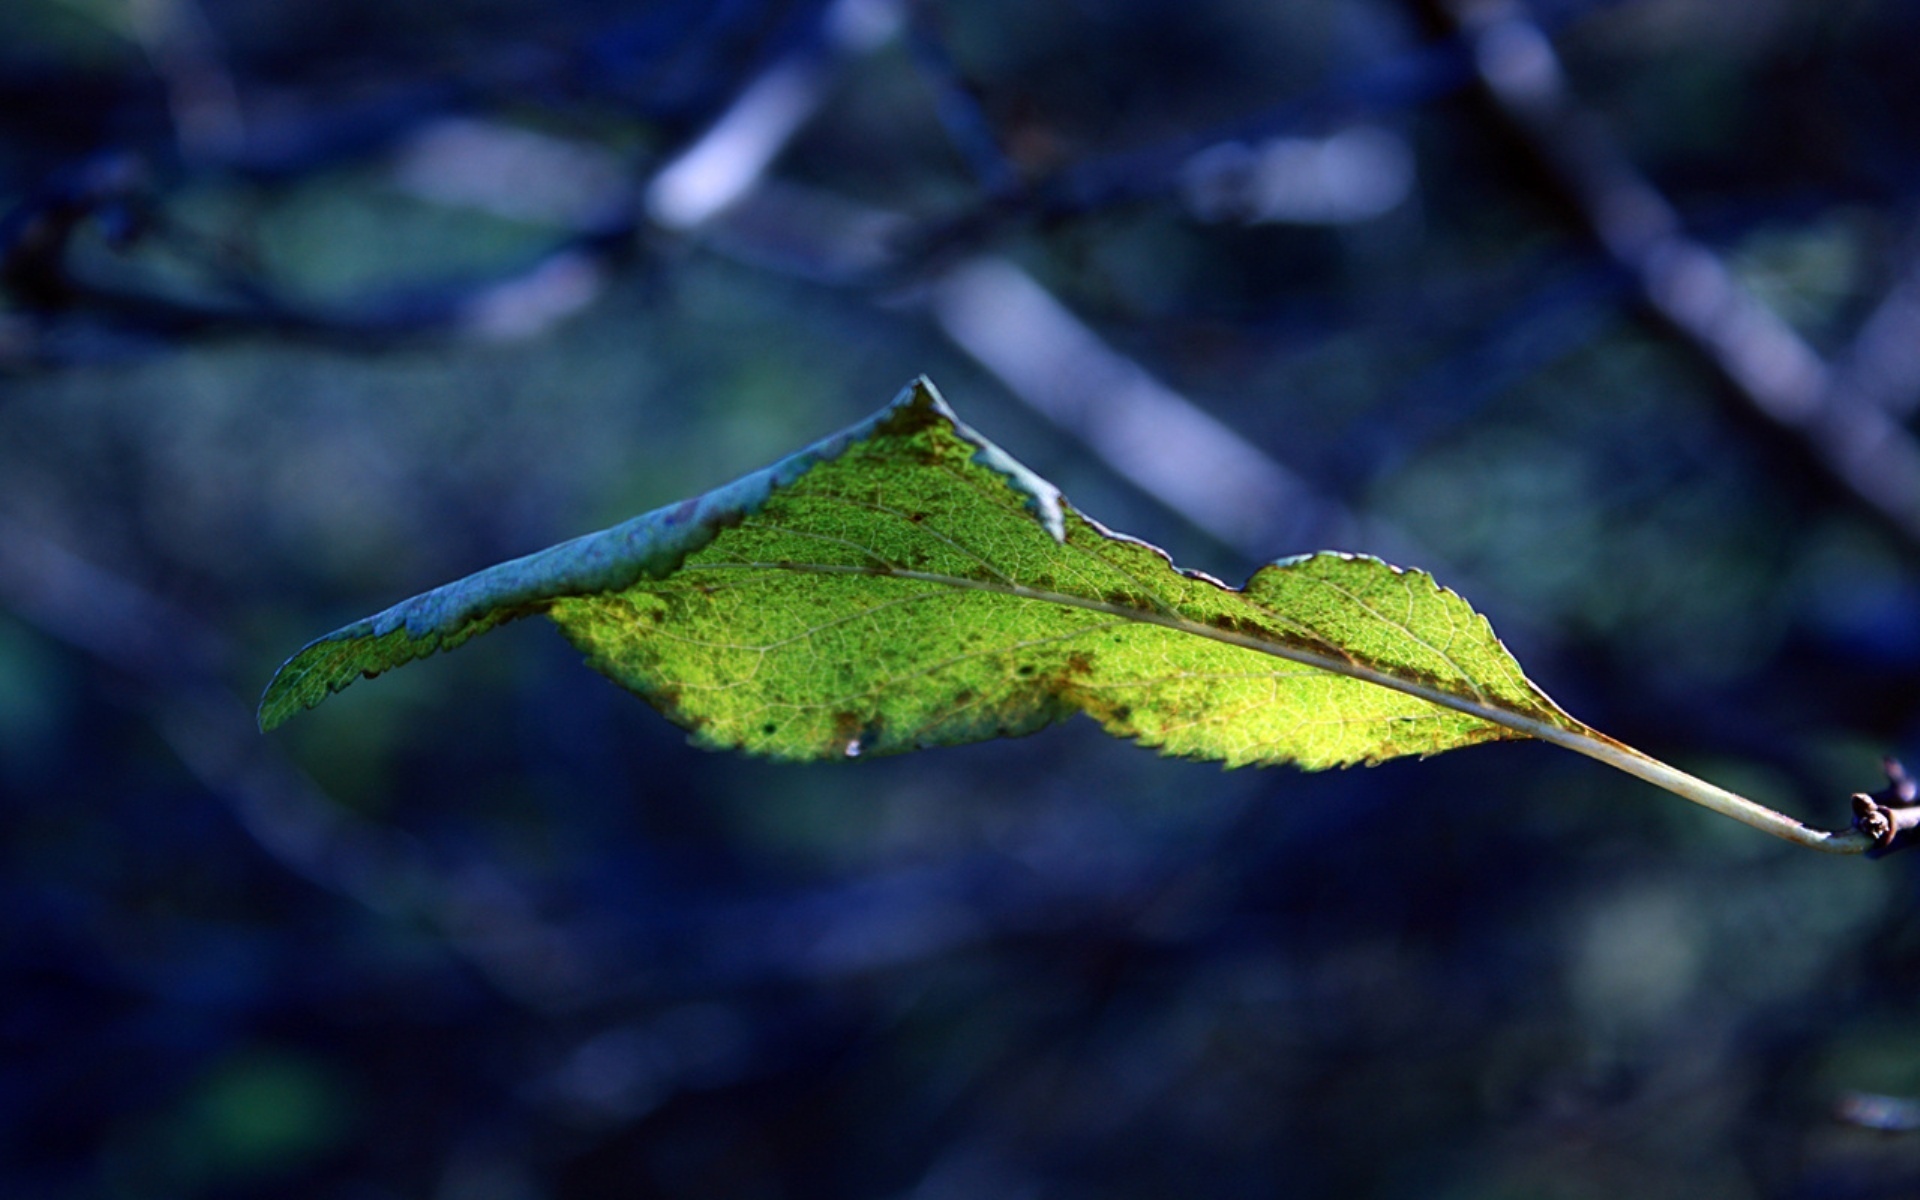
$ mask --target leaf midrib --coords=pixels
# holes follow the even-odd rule
[[[826,575],[854,575],[924,582],[956,589],[986,592],[1106,614],[1236,646],[1392,690],[1443,707],[1498,724],[1527,735],[1578,749],[1575,740],[1586,740],[1564,728],[1486,701],[1468,698],[1402,678],[1360,662],[1335,657],[1223,629],[1167,612],[1150,611],[1093,598],[1035,588],[1016,583],[1001,583],[906,568],[783,561],[768,562],[708,562],[684,564],[683,570],[754,570]]]
[[[782,562],[714,562],[682,564],[686,570],[748,570],[901,578],[959,590],[979,591],[1096,612],[1137,623],[1153,625],[1245,649],[1408,695],[1439,707],[1469,715],[1592,758],[1719,813],[1809,848],[1840,854],[1857,853],[1869,844],[1857,831],[1831,833],[1814,828],[1677,769],[1567,717],[1565,725],[1548,722],[1502,706],[1458,696],[1354,662],[1196,622],[1170,612],[1148,611],[1093,598],[1031,587],[891,566]],[[304,665],[296,683],[320,666],[315,662]],[[269,692],[291,693],[277,677]],[[551,594],[538,606],[544,608],[565,597]],[[330,637],[303,651],[303,655],[331,641]]]
[[[1813,828],[1697,778],[1589,728],[1569,717],[1570,726],[1551,723],[1501,706],[1448,693],[1359,663],[1248,636],[1164,612],[1150,612],[1093,598],[1055,592],[1014,583],[1000,583],[898,567],[782,561],[770,562],[709,562],[684,564],[683,570],[750,570],[897,578],[1083,609],[1168,629],[1243,648],[1396,691],[1585,755],[1716,811],[1805,846],[1830,852],[1849,853],[1859,850],[1859,834],[1833,834]]]

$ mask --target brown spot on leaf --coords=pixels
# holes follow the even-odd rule
[[[832,718],[833,729],[828,748],[829,752],[836,755],[844,753],[846,747],[859,739],[862,723],[859,714],[846,710],[835,712]]]
[[[881,752],[886,720],[877,713],[863,719],[859,713],[843,709],[832,716],[833,730],[827,745],[828,754],[835,757],[859,757],[864,754]]]
[[[1280,640],[1266,627],[1248,618],[1235,614],[1226,614],[1208,618],[1206,623],[1217,629],[1260,640]]]
[[[1136,732],[1131,722],[1132,709],[1129,705],[1115,704],[1100,694],[1094,693],[1074,697],[1086,713],[1111,731],[1124,736],[1133,736]]]

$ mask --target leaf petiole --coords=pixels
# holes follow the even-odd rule
[[[1607,764],[1712,811],[1788,841],[1827,853],[1847,855],[1860,854],[1875,847],[1877,841],[1854,827],[1839,832],[1814,829],[1793,818],[1713,784],[1600,734],[1585,735],[1543,725],[1526,730],[1533,736]]]

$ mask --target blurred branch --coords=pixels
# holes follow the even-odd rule
[[[1382,540],[1406,543],[1406,537],[1371,527],[1216,418],[1153,377],[1143,367],[1112,349],[1030,276],[1003,258],[981,258],[962,264],[939,279],[929,291],[930,313],[941,331],[1000,378],[1013,394],[1082,442],[1117,473],[1202,530],[1258,562],[1272,557],[1278,548],[1314,545],[1381,548]]]
[[[196,0],[132,0],[129,16],[136,35],[167,90],[169,109],[181,155],[190,161],[222,161],[230,158],[244,143],[245,133],[235,86],[220,58],[218,40]]]
[[[907,42],[920,73],[933,93],[936,111],[949,139],[990,198],[1011,194],[1019,184],[1019,173],[1003,149],[979,98],[963,77],[936,25],[936,15],[928,0],[907,0]]]
[[[29,305],[0,340],[0,368],[26,369],[62,363],[57,332],[91,322],[122,336],[197,337],[267,332],[280,336],[372,348],[427,335],[515,336],[535,332],[592,301],[612,267],[634,253],[636,226],[627,214],[565,238],[517,269],[486,277],[371,291],[348,301],[319,304],[289,298],[265,281],[236,267],[205,238],[175,225],[156,212],[144,163],[128,155],[107,155],[53,179],[0,220],[0,285]],[[161,285],[129,272],[107,275],[82,264],[74,243],[91,227],[97,227],[111,251],[123,251],[142,239],[164,241],[202,269],[202,286]]]
[[[789,51],[749,83],[700,138],[659,170],[647,186],[644,203],[648,216],[664,229],[686,231],[701,227],[755,188],[795,134],[811,120],[823,103],[840,59],[872,51],[892,38],[899,24],[898,0],[834,0],[822,16],[818,41]]]
[[[1841,1123],[1888,1133],[1907,1133],[1920,1131],[1920,1101],[1911,1098],[1855,1091],[1841,1093],[1835,1104],[1833,1117]]]
[[[937,271],[969,258],[1012,228],[1053,223],[1180,194],[1195,160],[1218,148],[1326,126],[1336,119],[1376,110],[1396,110],[1434,99],[1467,84],[1473,76],[1465,51],[1455,43],[1444,43],[1396,52],[1381,62],[1346,74],[1309,93],[1237,119],[1138,148],[1092,157],[1000,191],[989,189],[980,200],[958,212],[921,221],[901,237],[894,267],[896,279]],[[986,152],[979,139],[991,137],[985,118],[957,76],[944,77],[936,61],[930,72],[948,133],[969,163]]]
[[[110,246],[122,247],[138,236],[147,220],[151,190],[145,163],[134,155],[107,154],[93,157],[52,176],[0,218],[0,286],[31,307],[48,311],[66,308],[77,300],[68,261],[73,241],[84,226],[95,223]]]
[[[1900,257],[1901,273],[1874,310],[1861,325],[1839,365],[1840,385],[1853,392],[1858,402],[1883,409],[1897,419],[1909,418],[1920,406],[1920,234],[1912,236]]]
[[[429,862],[425,850],[406,837],[343,808],[282,754],[278,742],[258,736],[251,708],[218,680],[232,651],[215,631],[173,605],[9,519],[0,519],[0,605],[43,634],[76,649],[125,678],[140,708],[189,773],[224,803],[261,848],[294,874],[388,917],[425,920],[506,995],[543,1009],[578,1004],[588,995],[589,969],[576,947],[533,915],[532,907],[501,874],[490,869],[450,873]]]
[[[1611,258],[1634,278],[1646,302],[1687,343],[1718,370],[1750,408],[1800,440],[1833,479],[1915,545],[1920,547],[1920,445],[1869,392],[1855,372],[1833,370],[1797,332],[1744,288],[1712,250],[1686,234],[1677,211],[1628,160],[1595,116],[1581,108],[1571,94],[1551,40],[1519,0],[1438,0],[1432,5],[1445,25],[1469,45],[1478,81],[1532,158],[1546,168]]]

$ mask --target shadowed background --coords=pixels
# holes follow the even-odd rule
[[[0,1191],[9,1196],[533,1200],[603,1197],[1893,1197],[1920,1191],[1920,1132],[1920,1060],[1919,856],[1832,860],[1779,843],[1557,750],[1514,744],[1324,776],[1166,761],[1075,722],[1023,740],[850,764],[784,766],[702,752],[533,621],[347,693],[263,739],[251,703],[277,663],[308,639],[433,584],[718,485],[867,414],[926,372],[965,418],[1102,520],[1234,582],[1270,557],[1334,547],[1428,568],[1487,613],[1538,682],[1579,717],[1649,752],[1829,828],[1889,754],[1920,748],[1920,345],[1920,5],[1691,0],[1059,3],[15,0],[0,9],[0,1029]]]

